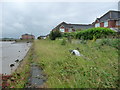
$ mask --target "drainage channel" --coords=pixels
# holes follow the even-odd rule
[[[31,70],[30,74],[31,74],[29,78],[28,77],[28,81],[26,85],[26,88],[41,88],[41,87],[46,80],[46,78],[44,74],[43,73],[42,69],[36,64],[32,64],[31,66]]]

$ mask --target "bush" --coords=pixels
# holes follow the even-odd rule
[[[75,38],[76,34],[76,32],[66,32],[62,34],[62,38],[63,37],[67,38],[69,43],[72,43],[72,39]]]
[[[52,31],[50,32],[50,36],[49,36],[51,40],[55,40],[57,37],[61,37],[62,35],[60,31],[58,30],[54,31]]]
[[[61,45],[66,45],[66,39],[64,37],[61,43]]]
[[[81,38],[85,40],[90,40],[97,39],[103,37],[107,37],[109,35],[114,35],[115,33],[116,32],[108,28],[103,28],[97,27],[99,28],[92,28],[85,30],[84,30],[77,32],[76,37],[76,38],[81,39]]]
[[[42,39],[40,36],[36,39],[40,39],[38,40]]]
[[[69,38],[67,37],[75,38],[76,34],[75,32],[65,32],[65,34],[64,32],[62,36],[65,37],[66,37]]]

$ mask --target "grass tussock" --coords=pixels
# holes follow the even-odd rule
[[[61,45],[61,40],[49,41],[51,40],[36,40],[35,43],[35,49],[34,47],[36,57],[37,58],[33,61],[39,64],[47,75],[48,79],[46,83],[47,87],[50,88],[114,88],[118,87],[118,56],[117,49],[113,47],[105,45],[101,46],[101,47],[98,45],[99,43],[88,41],[87,40],[86,44],[77,44],[80,42],[78,41],[72,44],[68,43],[65,45]],[[79,48],[80,53],[84,56],[83,57],[75,56],[70,54],[69,50],[72,49],[77,49],[75,48]]]

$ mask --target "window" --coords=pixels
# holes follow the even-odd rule
[[[65,32],[63,31],[65,30],[60,28],[60,32]]]
[[[120,24],[120,20],[118,21],[116,21],[116,25],[119,26]]]
[[[72,28],[69,28],[69,32],[72,32]]]
[[[59,27],[61,28],[60,29],[59,28],[60,32],[64,32],[64,30],[65,30],[63,25]]]
[[[105,22],[104,23],[104,27],[108,27],[108,21],[107,21]]]
[[[96,22],[95,27],[100,27],[100,25],[101,24],[97,23]]]
[[[64,26],[62,25],[61,25],[59,30],[61,31],[59,32],[65,32]]]

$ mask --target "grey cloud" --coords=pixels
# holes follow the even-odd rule
[[[63,21],[70,23],[77,23],[82,24],[86,23],[87,24],[91,23],[98,17],[99,17],[105,13],[110,10],[117,10],[117,3],[110,2],[106,2],[100,3],[101,2],[85,3],[81,3],[83,2],[77,3],[58,3],[52,2],[54,3],[43,3],[31,2],[33,3],[27,2],[29,3],[18,3],[3,3],[2,11],[3,15],[2,19],[4,20],[2,22],[3,26],[3,30],[2,28],[3,33],[3,37],[8,37],[19,38],[21,34],[27,33],[31,33],[35,35],[35,36],[44,35],[48,34],[54,27]]]

